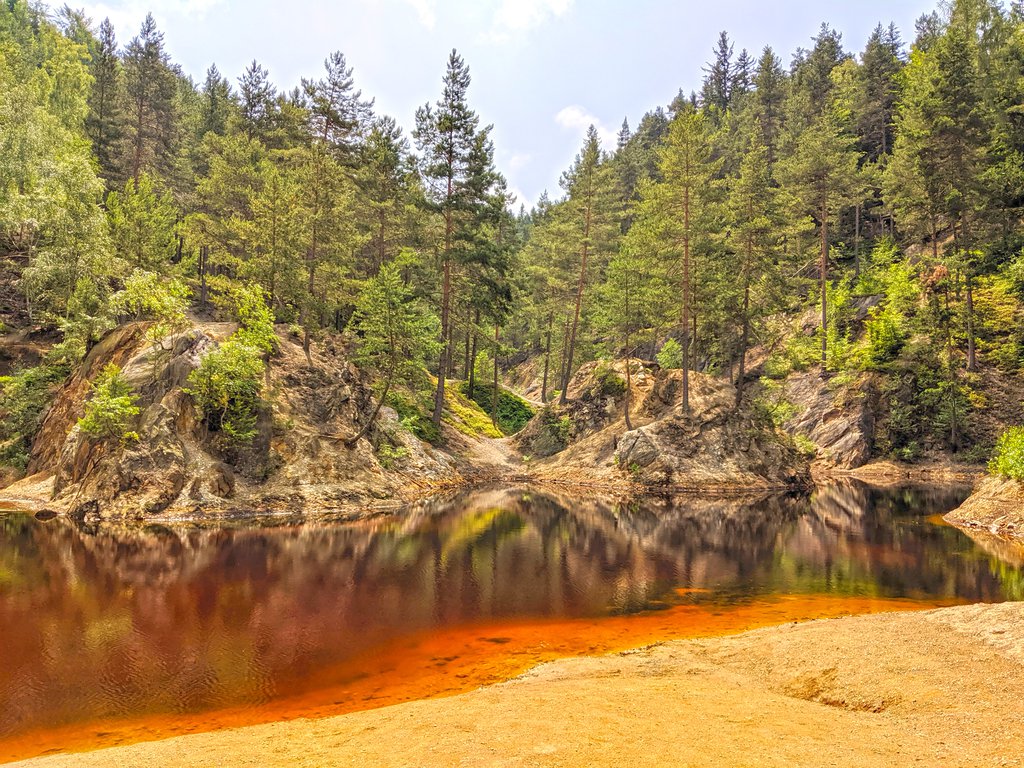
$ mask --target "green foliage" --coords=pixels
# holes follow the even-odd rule
[[[772,424],[777,428],[781,428],[791,419],[799,413],[799,408],[783,396],[781,383],[766,377],[761,379],[761,391],[759,395],[754,401],[755,410],[758,411],[763,420]]]
[[[403,446],[395,446],[385,442],[378,447],[376,453],[378,461],[383,468],[390,469],[399,464],[409,455],[408,449]]]
[[[681,368],[682,364],[682,350],[680,344],[673,338],[669,338],[662,346],[655,358],[659,365],[666,370],[673,370]]]
[[[426,360],[439,350],[437,320],[411,292],[402,280],[398,265],[390,262],[382,266],[377,276],[367,282],[359,298],[352,324],[359,336],[356,361],[381,375],[390,384],[408,384],[423,376]]]
[[[511,435],[520,431],[529,421],[533,416],[534,412],[528,403],[511,392],[502,388],[499,392],[497,412],[497,425],[504,435]],[[493,385],[476,384],[472,393],[469,392],[469,382],[464,382],[461,387],[461,392],[478,404],[486,413],[490,413],[493,405]]]
[[[0,376],[0,464],[23,471],[28,463],[32,442],[40,426],[42,415],[60,383],[70,374],[70,364],[45,361],[41,366],[22,369],[9,376]]]
[[[121,373],[120,367],[112,363],[104,368],[92,384],[90,397],[86,402],[83,416],[77,423],[83,433],[94,439],[101,440],[116,439],[123,442],[130,439],[138,439],[138,434],[128,429],[141,410],[137,404],[137,397]]]
[[[173,201],[167,193],[161,194],[157,192],[153,179],[148,173],[142,173],[137,180],[130,179],[121,192],[110,192],[107,196],[106,205],[113,246],[118,254],[138,270],[161,273],[168,271],[175,248],[175,227],[177,215]]]
[[[416,399],[423,399],[394,389],[386,397],[386,403],[396,411],[399,417],[401,425],[421,440],[437,445],[441,442],[441,435],[440,430],[431,420],[427,404],[418,404]]]
[[[198,368],[190,374],[185,392],[191,395],[208,429],[221,435],[226,447],[238,447],[250,442],[255,435],[264,369],[260,350],[232,338],[203,358]]]
[[[812,458],[816,456],[817,452],[817,446],[812,440],[801,434],[794,434],[792,437],[794,444],[798,451],[807,457]]]
[[[1024,427],[1012,427],[1002,434],[998,440],[989,465],[989,471],[993,474],[1015,480],[1019,482],[1024,482]]]
[[[624,394],[626,389],[626,380],[618,373],[610,362],[606,360],[600,360],[594,370],[594,382],[589,393],[594,397],[618,397]]]
[[[153,324],[147,334],[155,343],[186,326],[188,303],[191,292],[183,282],[174,278],[166,278],[155,272],[135,269],[125,281],[123,289],[113,295],[110,301],[111,312],[119,316],[128,316],[136,320],[152,320]]]
[[[266,354],[276,350],[278,342],[274,328],[274,315],[267,303],[264,291],[259,285],[234,286],[230,294],[236,317],[241,327],[233,336],[239,343]]]

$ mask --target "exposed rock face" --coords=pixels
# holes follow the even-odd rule
[[[979,531],[995,536],[1009,538],[1024,542],[1024,485],[1014,480],[996,477],[987,477],[980,482],[970,497],[958,508],[945,516],[945,520],[971,533]]]
[[[681,372],[658,372],[655,367],[632,360],[631,431],[624,424],[625,399],[622,362],[615,363],[610,377],[607,364],[584,365],[573,379],[567,392],[571,400],[566,406],[552,405],[537,415],[518,440],[522,453],[546,458],[537,465],[539,478],[560,481],[630,482],[664,490],[714,488],[720,490],[746,490],[800,486],[809,482],[809,465],[788,439],[746,407],[735,408],[736,389],[724,381],[697,373],[690,374],[690,414],[681,413]]]
[[[271,360],[265,403],[258,416],[256,438],[243,450],[226,450],[207,431],[183,387],[204,356],[234,331],[233,324],[202,324],[152,345],[144,336],[144,324],[120,326],[95,347],[49,408],[33,448],[30,470],[33,488],[41,488],[40,477],[53,474],[51,508],[82,520],[227,513],[237,509],[315,511],[377,500],[410,498],[433,482],[451,480],[457,472],[451,458],[420,442],[399,424],[397,414],[384,407],[369,435],[351,448],[344,443],[374,408],[371,384],[347,359],[344,348],[330,344],[318,350],[312,366],[307,363],[300,345],[282,334],[279,350]],[[88,439],[77,426],[91,382],[108,363],[119,364],[142,410],[135,428],[141,439],[122,445]],[[385,444],[392,450],[387,472],[378,459],[378,447]],[[18,496],[17,483],[9,495]]]
[[[691,378],[691,409],[688,415],[675,408],[666,416],[647,425],[625,433],[619,441],[615,456],[619,466],[627,470],[637,480],[648,485],[675,487],[740,486],[751,488],[801,485],[809,481],[807,464],[791,444],[768,425],[760,422],[747,411],[735,407],[735,390],[728,384],[697,374]]]
[[[550,457],[562,451],[572,443],[596,432],[622,418],[624,398],[624,368],[621,360],[614,363],[590,362],[582,365],[570,382],[566,392],[568,401],[564,406],[553,403],[541,410],[516,438],[517,445],[524,454],[539,458]],[[637,392],[645,391],[654,385],[654,373],[638,361],[633,360],[632,383]]]
[[[786,431],[808,438],[817,448],[816,463],[827,468],[852,469],[863,465],[871,458],[874,423],[872,404],[874,400],[870,379],[864,378],[854,387],[830,388],[828,379],[823,379],[816,370],[794,373],[785,381],[784,396],[800,409],[785,425]]]

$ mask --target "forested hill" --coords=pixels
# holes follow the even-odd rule
[[[872,453],[906,459],[946,451],[983,461],[1020,406],[1024,302],[1024,8],[991,0],[953,0],[919,20],[913,33],[880,24],[867,41],[850,41],[825,23],[807,50],[735,52],[726,32],[712,42],[700,92],[679,93],[620,131],[616,146],[602,146],[593,127],[560,185],[529,211],[516,204],[495,164],[491,130],[475,114],[469,65],[453,50],[408,136],[358,88],[358,65],[337,51],[298,84],[273,84],[257,59],[242,73],[223,74],[213,65],[197,84],[172,61],[151,15],[137,31],[19,0],[1,0],[0,19],[0,462],[13,474],[26,470],[46,408],[94,347],[119,326],[142,322],[154,350],[201,323],[235,323],[182,384],[201,422],[229,460],[259,435],[261,412],[290,380],[269,384],[284,341],[299,346],[311,365],[327,352],[344,355],[417,437],[437,443],[455,395],[501,409],[506,433],[522,425],[514,404],[492,396],[495,377],[516,380],[552,410],[566,404],[571,376],[585,363],[601,360],[681,370],[681,411],[689,408],[690,371],[735,384],[735,399],[785,423],[807,406],[792,383],[808,373],[826,392],[869,398]],[[138,439],[138,390],[114,362],[90,373],[78,429],[91,440],[125,446]],[[355,415],[348,445],[367,437],[381,409],[373,406]]]

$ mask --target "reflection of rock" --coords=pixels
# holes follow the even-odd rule
[[[0,627],[4,627],[0,693],[22,680],[18,714],[0,707],[0,733],[13,717],[75,718],[85,707],[100,707],[99,715],[116,715],[128,700],[172,712],[186,691],[197,708],[258,702],[281,681],[323,683],[319,673],[388,642],[441,627],[545,617],[596,616],[640,610],[681,600],[747,600],[776,593],[830,592],[998,600],[1004,596],[1000,573],[988,557],[966,548],[954,529],[898,522],[911,510],[918,516],[950,502],[941,489],[877,491],[853,482],[819,490],[814,500],[776,495],[744,501],[708,498],[582,499],[529,487],[484,489],[421,502],[399,513],[351,521],[293,525],[300,513],[278,528],[122,527],[105,521],[77,527],[64,518],[41,523],[25,515],[0,515],[0,564],[13,589],[0,590]],[[211,464],[203,484],[226,471]],[[694,588],[685,596],[676,595],[675,587]]]

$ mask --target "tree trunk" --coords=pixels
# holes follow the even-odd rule
[[[200,247],[199,260],[200,294],[200,303],[201,307],[205,308],[208,300],[207,275],[209,248],[206,244]]]
[[[576,296],[574,318],[569,338],[568,352],[559,400],[560,404],[566,404],[569,379],[571,375],[577,334],[586,279],[591,219],[591,201],[588,201],[584,225],[584,235],[581,259],[581,267]]]
[[[972,276],[969,270],[968,270],[965,277],[966,285],[967,354],[967,370],[974,373],[977,369],[975,329],[974,315],[973,286]]]
[[[468,375],[470,396],[472,399],[475,389],[475,364],[477,357],[477,340],[476,327],[480,321],[480,314],[479,309],[475,309],[475,319],[472,333],[471,352],[469,362],[469,377]]]
[[[855,210],[855,272],[854,279],[859,278],[861,271],[861,203],[857,203]]]
[[[541,403],[547,404],[547,391],[549,368],[551,349],[553,312],[549,312],[546,337],[546,343],[544,363],[542,383],[542,392]]]
[[[304,329],[303,340],[303,350],[308,363],[311,364],[311,358],[310,343],[311,339],[310,326],[312,320],[308,305],[304,310],[305,318],[303,324]],[[315,288],[315,257],[309,257],[307,289],[308,293],[307,304],[313,300]]]
[[[442,303],[441,312],[441,338],[442,344],[438,368],[437,382],[432,420],[435,426],[440,426],[443,412],[445,385],[445,378],[448,369],[449,353],[450,319],[451,265],[450,254],[452,242],[453,226],[450,205],[445,215],[446,223],[445,248],[443,270]],[[453,192],[453,180],[449,175],[447,201],[451,200]]]
[[[820,275],[821,313],[822,346],[821,351],[822,376],[826,376],[827,354],[827,336],[828,330],[827,307],[827,282],[828,276],[827,272],[828,260],[828,221],[827,198],[823,195],[821,209],[821,234]]]
[[[564,326],[560,353],[559,374],[559,383],[564,389],[564,383],[567,378],[566,370],[567,366],[566,362],[568,349],[567,349],[571,318],[571,312],[567,312]]]
[[[749,341],[749,297],[750,293],[749,282],[747,278],[744,285],[743,318],[743,323],[739,354],[738,363],[738,370],[736,382],[736,407],[739,408],[742,402],[746,373],[745,362]]]
[[[684,231],[683,250],[682,323],[682,409],[684,414],[689,414],[689,368],[690,322],[690,191],[688,187],[684,193]]]
[[[497,414],[499,398],[499,378],[498,374],[499,370],[498,360],[499,352],[499,333],[500,327],[496,322],[494,338],[495,344],[493,366],[493,382],[492,403],[491,418],[493,426],[497,427]]]
[[[388,394],[394,378],[394,370],[392,369],[385,383],[385,386],[375,407],[369,418],[359,432],[351,437],[344,440],[345,445],[348,447],[354,447],[358,441],[368,433],[374,423],[382,408]]]

